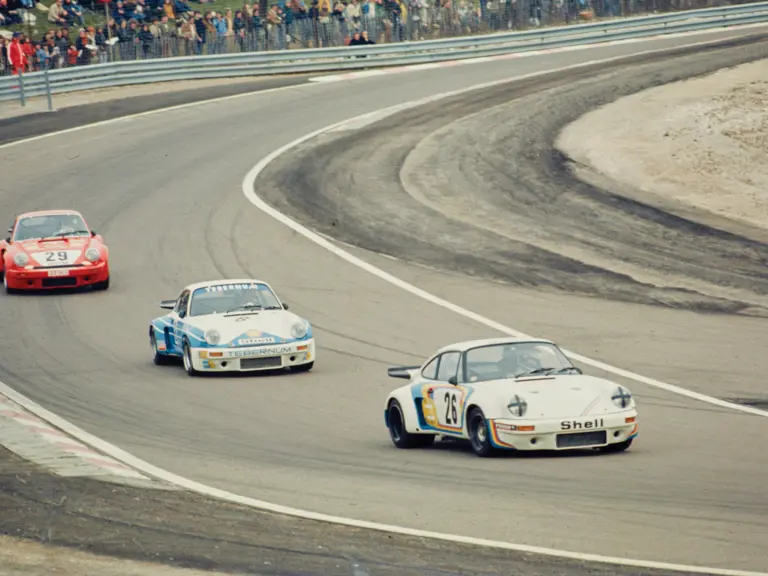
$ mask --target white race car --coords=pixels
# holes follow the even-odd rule
[[[267,282],[253,279],[202,282],[186,286],[176,300],[163,301],[160,306],[172,312],[150,321],[149,336],[153,360],[156,364],[167,364],[182,357],[184,368],[190,376],[205,372],[274,370],[288,367],[295,371],[308,371],[313,367],[315,359],[315,343],[310,322],[288,311],[288,306],[282,303]]]
[[[499,450],[560,450],[594,448],[609,452],[625,451],[639,432],[634,398],[627,388],[605,379],[584,375],[552,341],[538,339],[498,338],[463,342],[441,348],[422,365],[391,368],[387,371],[391,377],[409,379],[409,383],[391,392],[386,400],[385,422],[393,442],[398,448],[426,447],[432,444],[436,436],[468,440],[477,456],[489,456]]]

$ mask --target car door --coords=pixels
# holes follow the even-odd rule
[[[180,353],[183,349],[184,318],[186,317],[189,298],[189,290],[184,290],[180,295],[174,308],[169,317],[170,324],[169,331],[169,338],[172,343],[175,352]]]
[[[460,434],[463,427],[463,410],[467,394],[467,388],[459,384],[460,378],[459,370],[463,354],[457,351],[449,351],[441,355],[436,378],[436,385],[434,389],[434,400],[437,423],[437,428],[448,432]]]
[[[440,434],[461,435],[463,427],[463,411],[468,392],[467,386],[459,385],[462,354],[457,351],[447,351],[436,357],[425,366],[418,380],[414,385],[413,394],[417,409],[426,428],[433,429]],[[457,384],[452,384],[451,377],[456,377]]]

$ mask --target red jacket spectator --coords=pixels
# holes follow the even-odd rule
[[[26,69],[28,62],[27,57],[19,41],[19,36],[17,32],[14,36],[8,49],[8,54],[13,76],[21,73]]]

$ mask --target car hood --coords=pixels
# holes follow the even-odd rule
[[[510,379],[483,383],[479,387],[490,385],[488,392],[497,397],[504,407],[517,395],[527,403],[527,410],[523,419],[544,418],[568,418],[598,416],[619,411],[619,407],[614,404],[611,397],[619,385],[611,381],[586,375],[561,375],[525,378],[516,380]]]
[[[204,333],[208,330],[215,329],[222,335],[218,346],[251,346],[265,344],[278,343],[295,340],[291,333],[291,327],[298,322],[305,322],[302,318],[288,311],[282,310],[265,310],[254,313],[234,314],[227,315],[219,314],[189,318],[189,323]]]
[[[43,241],[34,239],[18,242],[13,245],[25,253],[30,257],[30,265],[42,267],[75,265],[81,262],[85,251],[90,245],[91,238],[77,237]]]

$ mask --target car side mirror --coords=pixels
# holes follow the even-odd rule
[[[176,302],[175,300],[165,300],[160,302],[160,307],[163,309],[173,310],[175,306]]]
[[[98,233],[94,230],[91,230],[91,237],[95,237],[97,234]]]
[[[283,309],[288,310],[289,308],[288,304],[284,303],[283,304]]]
[[[5,239],[5,240],[7,243],[11,243],[11,238],[10,236]]]
[[[448,380],[449,384],[453,385],[457,385],[458,383],[457,377],[455,376],[451,376]]]

